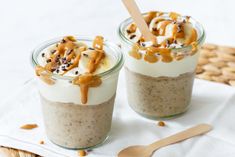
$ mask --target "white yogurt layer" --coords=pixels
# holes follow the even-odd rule
[[[76,85],[74,85],[67,80],[57,80],[55,84],[53,85],[49,85],[40,80],[38,82],[40,94],[48,100],[51,101],[56,102],[67,103],[82,104],[81,100],[81,96],[80,87]],[[118,77],[118,73],[117,73],[104,80],[102,80],[102,84],[98,87],[93,88],[89,88],[88,95],[88,100],[86,104],[83,105],[94,105],[102,103],[107,101],[112,98],[116,91]]]
[[[189,72],[193,72],[195,71],[199,55],[199,53],[194,54],[196,55],[190,56],[189,56],[179,61],[173,61],[169,63],[165,63],[160,61],[155,63],[149,63],[145,61],[142,59],[138,60],[134,58],[127,54],[126,56],[126,60],[125,65],[128,69],[134,72],[149,76],[154,77],[159,77],[163,76],[168,77],[176,77],[180,75],[181,74]]]
[[[39,82],[38,80],[39,90],[40,94],[48,100],[54,102],[67,103],[82,104],[81,99],[81,94],[80,87],[81,86],[72,84],[71,81],[67,80],[59,79],[55,80],[55,84],[51,85],[49,85],[42,81],[38,78]],[[114,73],[106,78],[102,78],[102,82],[100,86],[96,87],[90,87],[88,91],[88,96],[87,103],[83,105],[96,105],[107,101],[111,99],[116,92],[118,76],[118,73]],[[87,50],[82,52],[81,58],[79,62],[79,66],[67,72],[64,76],[71,76],[75,77],[79,75],[79,74],[83,74],[87,72],[87,66],[88,60],[86,59],[90,54],[91,50]],[[116,59],[108,53],[106,53],[105,52],[106,56],[97,68],[97,70],[93,73],[95,74],[99,74],[108,70],[112,68],[116,63]],[[45,66],[46,63],[46,59],[54,45],[51,46],[43,50],[42,51],[38,56],[38,61],[39,65],[44,66]],[[61,69],[61,65],[59,74],[64,73]],[[44,57],[42,57],[42,53],[44,53]],[[55,73],[57,72],[52,72]]]
[[[127,53],[131,52],[131,47],[127,43],[123,42],[123,50],[126,54],[126,59],[125,66],[130,70],[134,72],[153,77],[159,77],[163,76],[168,77],[176,77],[184,73],[193,72],[195,71],[199,55],[197,51],[192,57],[189,52],[176,52],[175,54],[179,53],[184,55],[183,59],[179,60],[174,59],[168,63],[162,61],[159,55],[158,61],[154,63],[150,63],[144,60],[144,57],[139,58],[135,58]],[[162,17],[156,17],[151,20],[149,26],[149,30],[154,33],[155,32],[155,36],[157,40],[158,44],[160,44],[159,48],[181,48],[192,43],[194,41],[196,41],[198,32],[190,22],[186,22],[182,17],[176,20],[167,20],[169,19],[162,20]],[[138,43],[141,46],[145,47],[149,47],[153,44],[151,41],[145,42],[147,41],[141,41],[141,34],[138,28],[134,31],[130,29],[131,23],[124,32],[124,34],[128,39],[134,43]],[[142,56],[146,54],[146,50],[139,50]],[[173,38],[173,42],[169,41]],[[174,52],[172,50],[172,57]],[[179,36],[174,36],[176,34]],[[182,34],[183,31],[183,36]]]

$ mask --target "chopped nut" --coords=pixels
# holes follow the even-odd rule
[[[23,125],[19,128],[27,130],[31,130],[38,127],[38,125],[36,124],[27,124]]]
[[[158,126],[164,127],[165,125],[165,123],[163,121],[159,121],[158,124]]]
[[[43,145],[45,142],[42,140],[38,143],[41,144]]]
[[[88,155],[87,154],[85,150],[80,150],[79,149],[78,154],[80,157]]]

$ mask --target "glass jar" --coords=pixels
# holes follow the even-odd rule
[[[74,77],[70,76],[63,76],[53,73],[51,77],[52,84],[46,83],[37,77],[37,82],[42,106],[42,110],[45,127],[48,138],[54,143],[60,146],[71,149],[84,149],[96,146],[104,141],[107,137],[111,127],[112,118],[114,102],[118,80],[119,72],[123,64],[123,56],[118,46],[110,42],[106,41],[104,43],[104,51],[114,58],[115,62],[114,66],[110,69],[97,75],[103,80],[101,85],[93,88],[89,88],[88,95],[88,100],[86,104],[82,104],[81,99],[81,94],[79,86],[72,83]],[[63,37],[55,39],[46,42],[37,47],[32,54],[32,63],[34,67],[40,64],[39,59],[41,52],[45,50],[49,47],[59,42]],[[89,46],[92,45],[93,40],[89,38],[80,36],[76,38],[79,42],[83,42]]]
[[[196,21],[192,18],[190,18],[190,21],[196,30],[198,34],[198,39],[195,44],[197,45],[197,50],[192,51],[195,47],[191,45],[180,48],[172,48],[170,52],[173,54],[187,53],[192,54],[180,60],[173,61],[169,63],[165,63],[160,60],[154,63],[145,62],[143,58],[139,59],[133,58],[129,53],[132,49],[135,43],[128,38],[125,33],[127,27],[133,22],[132,18],[128,18],[120,24],[118,30],[119,38],[121,42],[122,50],[125,55],[125,63],[126,85],[128,102],[131,108],[138,113],[143,116],[151,119],[162,118],[167,118],[176,116],[185,112],[188,108],[191,100],[192,90],[194,79],[195,72],[198,59],[199,55],[199,50],[205,39],[205,33],[203,28],[201,24]],[[160,18],[169,18],[168,13],[164,13]],[[148,13],[144,13],[143,16],[147,14]]]

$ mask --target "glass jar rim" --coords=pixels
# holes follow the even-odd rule
[[[108,70],[98,74],[97,75],[102,78],[105,78],[110,75],[120,70],[123,65],[124,61],[124,59],[123,55],[119,46],[113,43],[108,41],[109,40],[104,40],[104,47],[106,47],[110,49],[111,51],[116,53],[117,54],[117,58],[116,62],[114,66]],[[39,65],[38,58],[39,54],[46,48],[50,46],[59,42],[63,37],[63,36],[55,38],[46,41],[42,43],[33,50],[30,57],[32,66],[34,67],[38,65]],[[58,74],[52,73],[52,78],[54,79],[73,80],[75,76],[63,76]],[[93,38],[85,37],[87,36],[74,35],[74,36],[78,41],[79,42],[93,42]]]
[[[135,44],[134,42],[127,38],[125,34],[124,33],[125,28],[127,28],[127,26],[133,22],[133,21],[132,17],[130,17],[121,22],[118,28],[118,35],[120,39],[126,43],[131,46],[131,45]],[[196,28],[200,33],[200,35],[197,41],[196,42],[197,45],[202,45],[204,43],[206,35],[205,31],[202,25],[197,21],[194,18],[190,17],[190,22],[194,23],[192,24],[197,24],[199,28],[200,29]],[[188,45],[180,48],[169,48],[173,51],[176,52],[180,51],[184,51],[193,49],[193,47],[192,45]],[[168,14],[171,12],[163,12],[163,15],[162,15],[158,17],[169,18]],[[146,15],[149,13],[147,12],[143,13],[142,14],[142,15]],[[181,17],[185,18],[188,16],[183,16]]]

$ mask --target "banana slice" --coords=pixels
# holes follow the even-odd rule
[[[193,28],[192,24],[188,23],[187,22],[184,26],[184,34],[185,34],[184,38],[179,38],[178,37],[177,42],[183,44],[188,45],[193,42],[197,40],[197,31]]]
[[[80,73],[84,73],[88,72],[88,64],[90,60],[92,53],[94,53],[95,50],[86,50],[81,53],[81,57],[79,63],[79,68],[78,66]],[[111,64],[111,60],[110,56],[107,56],[103,59],[102,59],[99,65],[94,73],[94,74],[98,74],[108,70],[109,69],[110,69]]]

